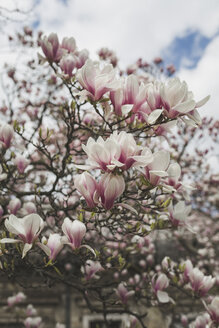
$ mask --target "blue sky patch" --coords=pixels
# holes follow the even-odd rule
[[[203,54],[207,46],[212,40],[214,37],[210,38],[202,35],[200,31],[194,31],[188,30],[183,36],[179,37],[175,37],[175,39],[171,42],[169,46],[162,51],[161,55],[167,65],[170,64],[174,64],[177,70],[183,67],[190,69],[194,69],[197,65]]]
[[[33,29],[37,29],[39,27],[40,23],[40,19],[35,19],[37,20],[34,20],[32,24],[31,24]]]

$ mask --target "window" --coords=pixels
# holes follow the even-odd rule
[[[92,321],[92,319],[89,323],[89,328],[106,328],[106,326],[103,320],[96,320]],[[122,322],[121,320],[109,320],[109,328],[121,328]]]
[[[83,318],[83,328],[106,328],[106,324],[105,323],[102,315],[96,314],[98,315],[85,315]],[[129,327],[129,323],[128,316],[126,315],[115,315],[111,314],[113,315],[107,315],[107,320],[110,326],[108,327],[113,328],[127,328]]]

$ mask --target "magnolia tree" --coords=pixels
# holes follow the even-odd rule
[[[219,323],[219,296],[214,295],[218,284],[217,244],[218,240],[217,205],[218,201],[215,195],[219,180],[217,175],[211,175],[206,159],[209,153],[209,143],[203,145],[209,134],[212,142],[217,143],[218,122],[205,119],[202,124],[198,109],[208,101],[208,96],[197,102],[185,82],[173,76],[175,70],[172,65],[165,67],[159,57],[151,64],[139,60],[125,71],[119,69],[116,54],[105,48],[99,50],[99,61],[90,60],[87,50],[78,49],[74,38],[64,38],[61,43],[55,33],[45,36],[39,33],[36,41],[30,28],[25,28],[23,33],[9,39],[27,48],[20,58],[17,67],[6,65],[2,79],[2,86],[5,95],[1,107],[0,146],[0,190],[1,244],[0,273],[27,287],[37,280],[50,285],[57,282],[70,286],[82,296],[90,310],[102,314],[107,328],[109,327],[108,314],[114,313],[127,314],[131,317],[126,327],[149,327],[148,308],[161,308],[171,314],[173,323],[181,320],[182,327],[216,327]],[[192,299],[191,303],[199,304],[201,314],[191,323],[178,306],[182,297]],[[34,324],[25,327],[42,327],[42,320],[35,318]]]

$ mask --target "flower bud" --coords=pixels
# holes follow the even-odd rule
[[[3,148],[4,146],[7,150],[10,147],[11,143],[11,141],[14,135],[14,131],[12,127],[10,125],[6,124],[5,125],[0,127],[0,141],[3,145]]]
[[[14,216],[21,207],[21,201],[17,198],[15,198],[11,200],[10,201],[7,207],[10,214],[14,214]]]

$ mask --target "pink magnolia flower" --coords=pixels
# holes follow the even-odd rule
[[[205,305],[208,312],[212,321],[215,323],[219,323],[219,296],[215,296],[212,301],[210,305],[207,306]]]
[[[170,220],[175,227],[186,225],[186,220],[188,216],[191,211],[191,206],[186,206],[184,201],[180,201],[180,202],[173,206],[171,205],[168,207],[169,211],[169,216]]]
[[[103,267],[101,265],[99,261],[97,261],[87,260],[83,271],[84,271],[85,277],[86,280],[90,280],[92,278],[97,278],[96,273],[103,270]]]
[[[200,101],[196,103],[195,107],[196,108],[186,114],[187,118],[182,118],[185,123],[194,127],[196,127],[196,125],[200,125],[202,121],[202,120],[197,110],[197,108],[199,108],[201,107],[209,100],[210,96],[207,96],[201,100]]]
[[[181,168],[179,164],[177,163],[174,163],[170,164],[167,170],[168,176],[168,178],[166,180],[166,185],[168,185],[173,188],[177,190],[181,185],[181,182],[180,184],[179,179],[181,175]]]
[[[15,305],[15,304],[19,304],[20,303],[26,299],[26,295],[22,292],[19,292],[15,295],[7,298],[7,300],[8,306],[11,307]]]
[[[100,196],[101,202],[104,208],[107,210],[111,209],[113,207],[115,199],[117,198],[124,192],[125,188],[125,182],[123,177],[121,176],[106,173],[101,179],[98,185],[98,193]]]
[[[67,327],[63,324],[57,323],[55,327],[56,328],[65,328]]]
[[[145,147],[138,146],[133,136],[129,134],[124,131],[119,133],[115,132],[107,139],[104,141],[100,136],[96,142],[93,138],[89,138],[86,147],[85,145],[81,146],[88,156],[87,166],[85,166],[85,169],[98,168],[104,171],[109,172],[113,171],[115,168],[119,168],[123,170],[127,170],[131,167],[144,167],[153,160],[153,156],[149,148]]]
[[[80,69],[85,63],[89,57],[89,53],[87,49],[84,49],[80,51],[76,51],[75,56],[76,65],[77,69]]]
[[[189,281],[191,285],[192,290],[197,293],[202,297],[206,295],[208,291],[212,288],[214,284],[216,279],[211,276],[205,276],[198,268],[194,268],[190,273],[189,277]]]
[[[59,233],[50,234],[48,240],[44,237],[42,238],[42,242],[37,244],[39,245],[38,246],[46,253],[50,260],[55,260],[57,256],[62,249],[64,245],[63,237],[58,234]]]
[[[125,283],[121,282],[118,286],[116,290],[116,293],[118,297],[119,297],[121,301],[124,305],[127,304],[129,297],[133,295],[136,292],[132,291],[128,291],[128,290],[125,285]]]
[[[62,225],[62,230],[66,237],[63,241],[70,246],[74,250],[80,248],[81,246],[82,241],[86,233],[86,228],[85,224],[78,220],[71,221],[69,218],[65,218],[64,221],[64,223]]]
[[[166,275],[162,273],[162,275],[161,273],[157,279],[156,280],[156,275],[153,276],[152,281],[152,286],[153,290],[157,297],[160,303],[166,303],[170,301],[170,299],[168,295],[168,293],[163,291],[165,289],[169,286],[169,280]]]
[[[196,107],[199,107],[205,104],[209,100],[209,96],[204,98],[199,102],[197,104],[193,98],[193,95],[191,91],[188,91],[188,87],[185,81],[181,82],[178,78],[169,79],[167,83],[162,83],[160,87],[160,93],[162,105],[164,110],[164,114],[169,118],[175,118],[181,115],[187,114],[189,113],[193,113]],[[190,116],[192,119],[192,114]]]
[[[45,36],[41,41],[41,47],[47,59],[51,62],[57,62],[61,59],[63,52],[63,51],[60,47],[60,46],[57,34],[53,33],[52,33],[47,37]]]
[[[0,204],[0,220],[2,216],[3,216],[4,212],[3,208]]]
[[[40,327],[42,324],[42,318],[40,317],[27,317],[24,321],[24,326],[27,328],[40,328]]]
[[[82,93],[83,95],[88,97],[89,98],[93,101],[97,101],[101,99],[103,95],[109,91],[113,90],[117,85],[118,84],[116,80],[115,79],[115,71],[112,66],[113,65],[107,65],[102,69],[101,70],[97,63],[96,65],[95,63],[88,59],[83,67],[78,70],[77,76],[78,80],[81,85],[85,90]]]
[[[35,204],[32,202],[28,202],[24,203],[24,204],[22,208],[22,212],[24,213],[24,215],[32,214],[30,213],[36,213],[37,211]]]
[[[0,127],[0,144],[2,144],[7,150],[10,147],[11,143],[11,141],[14,135],[14,131],[12,127],[10,125],[6,124]]]
[[[133,112],[133,113],[137,112],[140,107],[146,99],[146,87],[144,83],[139,84],[138,79],[135,75],[129,75],[126,79],[122,80],[121,79],[122,86],[117,88],[115,91],[111,91],[110,94],[110,98],[114,107],[115,113],[120,116],[124,114],[127,114],[127,108]],[[133,105],[129,107],[128,107],[124,105]]]
[[[85,199],[88,207],[91,208],[95,207],[98,203],[97,184],[96,180],[88,173],[86,172],[82,173],[82,174],[75,176],[74,181],[74,185],[75,187],[81,194]]]
[[[181,315],[181,322],[184,328],[185,326],[185,328],[188,327],[188,319],[186,315]]]
[[[186,260],[183,264],[183,265],[185,268],[184,267],[183,278],[184,282],[187,282],[185,283],[189,282],[190,273],[191,273],[193,269],[193,265],[191,261],[190,260]]]
[[[68,55],[67,55],[63,57],[62,58],[60,62],[60,67],[65,75],[67,75],[67,77],[72,77],[73,74],[72,73],[74,69],[76,66],[76,60],[75,56],[74,56],[70,54]]]
[[[19,155],[15,158],[14,162],[17,167],[19,173],[22,173],[20,174],[24,173],[25,170],[28,165],[29,165],[30,161],[25,158],[24,156],[20,155]]]
[[[28,304],[27,308],[26,309],[26,316],[29,316],[27,317],[32,316],[36,316],[37,315],[37,311],[33,306],[32,304]]]
[[[76,50],[76,42],[74,38],[73,37],[67,38],[69,37],[64,37],[62,41],[61,48],[64,49],[69,53],[74,53]]]
[[[11,200],[10,201],[7,207],[9,211],[9,213],[14,214],[14,216],[21,207],[21,201],[17,198],[15,198]]]
[[[197,317],[195,321],[191,324],[191,328],[206,328],[210,327],[208,325],[210,322],[210,318],[208,314],[206,313],[202,315]]]
[[[22,252],[22,256],[23,258],[26,254],[32,247],[39,235],[44,226],[44,222],[40,216],[36,214],[32,214],[28,215],[21,219],[18,218],[13,214],[8,217],[10,218],[5,220],[5,227],[6,227],[8,231],[17,236],[18,236],[19,239],[6,238],[0,239],[0,243],[15,243],[20,242],[24,243],[23,254]]]
[[[146,121],[147,123],[151,124],[155,123],[156,119],[160,116],[163,111],[162,109],[160,93],[160,85],[161,85],[160,81],[153,81],[151,82],[146,84],[145,89],[145,101],[140,107],[137,112],[139,117],[142,121]]]
[[[161,177],[164,177],[168,175],[167,171],[166,171],[169,165],[170,157],[170,156],[169,152],[165,151],[164,149],[153,154],[153,161],[146,166],[144,168],[144,173],[145,177],[150,183],[151,184],[155,186],[159,184]]]
[[[171,121],[160,125],[153,128],[154,131],[156,135],[161,136],[162,136],[166,137],[167,133],[171,133],[173,128],[174,127],[175,127],[177,122],[176,121],[176,120],[172,121]]]
[[[0,164],[0,182],[6,179],[7,178],[7,174],[5,173],[1,173],[3,172],[2,167]]]

